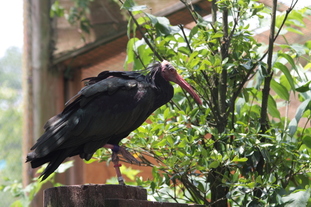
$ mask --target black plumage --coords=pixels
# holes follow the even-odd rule
[[[177,73],[173,66],[166,61],[152,65],[150,72],[146,76],[139,72],[121,71],[105,71],[101,73],[96,77],[87,78],[87,85],[76,95],[71,103],[67,104],[63,112],[51,118],[44,126],[45,132],[37,141],[27,156],[27,162],[31,163],[32,168],[38,167],[45,163],[49,163],[42,175],[43,180],[56,170],[61,163],[68,157],[79,155],[82,159],[89,160],[97,149],[101,148],[106,144],[118,145],[121,139],[125,138],[132,131],[139,127],[148,117],[151,113],[164,104],[171,100],[173,96],[173,88],[169,82],[174,81],[164,74],[168,71]],[[196,102],[200,102],[199,98],[195,96]]]

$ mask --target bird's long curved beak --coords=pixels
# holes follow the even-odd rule
[[[193,89],[181,76],[177,74],[175,77],[175,80],[171,80],[174,82],[184,89],[194,98],[196,102],[200,105],[202,104],[202,102],[199,96]]]
[[[161,64],[162,70],[162,75],[167,81],[171,81],[174,82],[179,85],[184,89],[194,98],[196,102],[200,105],[202,104],[202,102],[199,96],[185,80],[179,75],[174,67],[168,61],[164,60],[163,60]]]

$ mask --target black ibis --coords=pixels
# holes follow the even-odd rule
[[[118,146],[119,142],[131,132],[140,126],[156,109],[170,101],[173,96],[173,88],[169,81],[175,82],[187,91],[195,100],[198,104],[202,104],[200,98],[183,78],[177,74],[176,70],[169,62],[164,60],[162,63],[156,63],[152,65],[147,75],[141,73],[136,71],[105,71],[101,73],[96,77],[87,78],[87,84],[77,94],[61,113],[49,119],[44,127],[45,132],[37,141],[31,149],[32,151],[28,153],[26,162],[30,162],[32,168],[36,168],[48,162],[48,164],[41,176],[42,180],[46,179],[50,174],[54,172],[63,161],[68,157],[79,155],[81,159],[89,160],[97,149],[104,147],[112,149],[113,153],[112,159],[115,165],[118,178],[120,184],[124,184],[119,168],[117,153],[121,153],[130,160],[135,160],[133,157],[129,156],[125,149]]]

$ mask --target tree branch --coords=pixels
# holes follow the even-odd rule
[[[277,5],[277,0],[273,0],[272,14],[271,21],[270,29],[269,42],[268,54],[267,65],[267,72],[266,76],[264,80],[264,87],[262,91],[262,99],[260,120],[261,126],[261,133],[265,133],[269,127],[267,120],[268,116],[267,118],[268,101],[270,89],[270,83],[273,75],[272,64],[273,51],[274,47],[275,35],[276,13]]]
[[[190,42],[189,42],[187,37],[184,31],[184,29],[183,25],[179,24],[178,26],[181,30],[185,40],[188,48],[189,48],[189,49],[192,54],[193,51],[190,45]]]
[[[286,11],[285,17],[284,18],[279,29],[278,30],[278,31],[274,37],[274,43],[282,30],[283,28],[283,26],[284,26],[289,14],[293,9],[297,3],[299,1],[297,0],[294,2],[296,3],[292,3],[295,1],[293,0],[291,5]],[[262,61],[266,56],[268,54],[269,50],[262,56],[262,58],[258,61]]]
[[[219,111],[221,119],[221,122],[218,129],[220,133],[224,131],[224,128],[226,124],[226,117],[227,105],[226,101],[227,89],[227,72],[226,68],[223,68],[221,74],[220,73],[219,84],[218,97]],[[221,43],[221,59],[223,60],[227,58],[228,57],[228,53],[230,42],[228,35],[229,26],[228,23],[228,10],[224,8],[222,17],[223,21],[223,37]]]
[[[212,17],[212,24],[215,25],[215,23],[217,20],[217,12],[218,8],[216,4],[217,0],[212,0],[212,5],[211,9]]]

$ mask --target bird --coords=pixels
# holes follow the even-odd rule
[[[132,156],[123,148],[119,146],[119,142],[142,124],[156,109],[169,102],[172,98],[174,94],[174,90],[170,82],[171,81],[179,85],[189,93],[199,105],[203,104],[200,97],[192,88],[177,72],[175,68],[170,62],[164,60],[161,62],[157,62],[151,65],[148,69],[148,73],[145,74],[140,71],[104,71],[98,74],[98,76],[84,79],[86,86],[81,89],[75,96],[66,103],[63,111],[49,119],[44,126],[45,131],[32,147],[26,158],[26,162],[30,162],[32,168],[36,168],[46,163],[49,163],[40,176],[41,180],[45,180],[49,175],[53,173],[66,158],[79,155],[81,159],[90,160],[97,149],[104,147],[111,149],[113,153],[112,160],[114,162],[119,184],[125,184],[120,171],[117,154],[121,152],[128,160],[135,161],[136,159]]]

